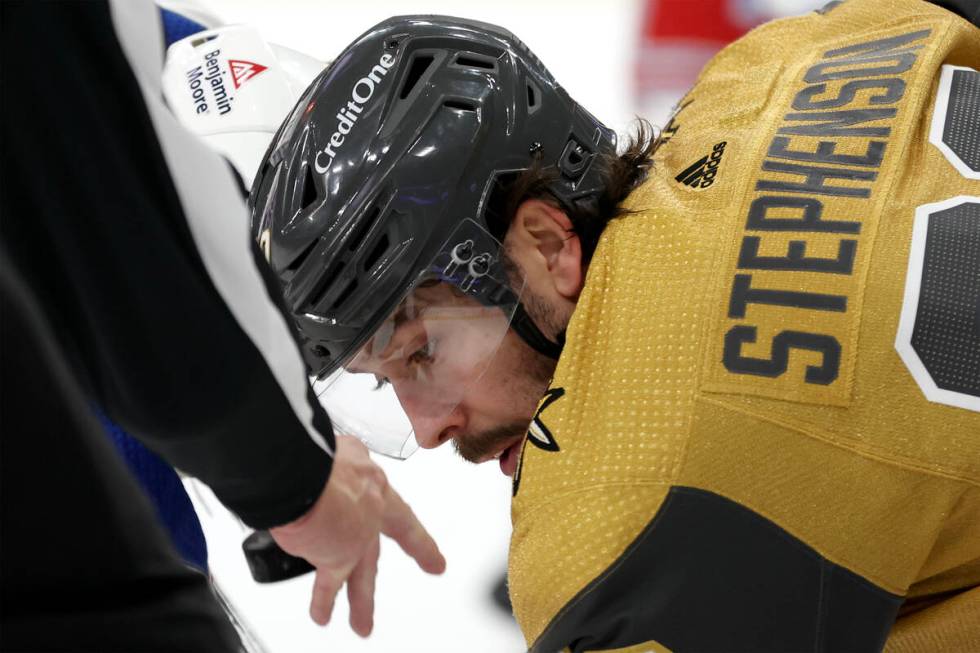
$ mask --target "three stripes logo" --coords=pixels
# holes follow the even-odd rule
[[[718,170],[727,142],[723,141],[714,145],[711,153],[701,158],[692,164],[675,177],[676,181],[695,188],[705,189],[712,185],[716,177]]]

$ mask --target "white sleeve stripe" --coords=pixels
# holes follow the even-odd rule
[[[118,40],[138,82],[194,242],[212,282],[233,315],[266,362],[298,418],[314,441],[332,457],[333,451],[313,424],[313,410],[308,399],[309,390],[305,367],[285,317],[267,295],[266,287],[256,267],[249,244],[248,216],[231,172],[225,163],[201,141],[180,126],[162,101],[161,71],[163,67],[162,32],[158,10],[152,3],[129,0],[110,0],[112,19]]]

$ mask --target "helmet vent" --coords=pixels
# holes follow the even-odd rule
[[[333,280],[337,277],[343,266],[343,262],[337,259],[328,270],[317,282],[310,294],[307,304],[307,311],[312,311],[323,299],[331,287]]]
[[[313,167],[307,164],[306,169],[306,174],[304,178],[304,184],[301,202],[301,210],[309,208],[317,199],[317,192],[313,175]]]
[[[445,101],[443,106],[452,109],[471,112],[477,112],[477,106],[472,103],[457,99]]]
[[[529,114],[533,114],[540,107],[540,92],[536,86],[531,81],[527,81],[526,87],[527,95],[527,105]]]
[[[496,61],[488,57],[484,57],[471,53],[460,53],[455,60],[455,66],[487,70],[496,70]]]
[[[413,60],[404,81],[399,95],[399,99],[406,99],[419,82],[434,60],[434,56],[418,54]]]
[[[363,267],[364,271],[367,271],[374,266],[381,257],[387,250],[389,245],[389,240],[387,234],[383,234],[381,236],[370,253],[364,260]]]
[[[356,279],[352,279],[334,301],[331,308],[333,310],[337,310],[353,292],[356,288],[358,284]]]
[[[308,258],[319,241],[318,239],[313,239],[287,267],[286,266],[285,272],[292,276]]]

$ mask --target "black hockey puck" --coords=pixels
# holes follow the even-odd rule
[[[268,531],[261,530],[253,533],[244,540],[242,546],[245,558],[253,578],[258,583],[269,583],[285,580],[299,576],[314,570],[313,566],[304,559],[289,554],[280,548]]]

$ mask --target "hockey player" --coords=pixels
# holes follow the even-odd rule
[[[275,138],[252,191],[253,229],[283,286],[325,401],[350,401],[362,376],[369,406],[393,391],[423,448],[450,442],[470,461],[499,460],[514,489],[510,581],[514,609],[531,651],[980,651],[980,333],[976,314],[980,255],[980,161],[975,141],[980,30],[962,17],[927,2],[852,0],[756,29],[714,57],[678,108],[669,139],[635,138],[616,156],[614,134],[570,99],[523,43],[501,28],[460,19],[426,16],[390,19],[356,40],[306,92]],[[357,425],[369,439],[374,409]],[[390,438],[381,447],[397,453],[406,449]]]

